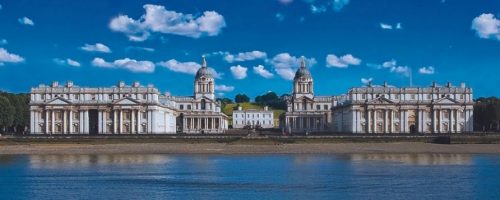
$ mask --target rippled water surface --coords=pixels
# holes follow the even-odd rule
[[[146,155],[40,155],[18,156],[0,156],[0,199],[354,199],[500,199],[500,155],[434,154],[359,154],[325,155]]]

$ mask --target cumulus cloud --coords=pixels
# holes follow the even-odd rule
[[[173,59],[166,61],[158,62],[157,65],[164,67],[174,72],[183,73],[188,74],[195,75],[199,68],[201,68],[201,65],[195,62],[180,62],[174,59]],[[208,69],[211,71],[215,78],[222,78],[223,74],[224,73],[218,73],[215,69],[211,68]]]
[[[273,66],[273,67],[276,73],[281,77],[286,80],[293,80],[295,73],[295,72],[300,65],[300,58],[298,57],[293,56],[288,53],[281,53],[276,55],[268,62]],[[313,58],[305,58],[308,66],[312,66],[316,64],[318,62]]]
[[[107,46],[101,43],[97,43],[93,45],[89,44],[86,44],[82,47],[81,48],[82,50],[92,52],[98,52],[107,53],[111,53],[111,49]]]
[[[92,62],[92,65],[99,67],[110,68],[119,68],[126,69],[133,72],[137,72],[150,73],[154,72],[155,68],[155,64],[150,61],[138,61],[133,59],[127,58],[115,60],[114,62],[108,62],[101,58],[96,57]]]
[[[267,79],[271,78],[275,75],[273,74],[267,70],[265,69],[263,65],[257,65],[259,66],[254,66],[253,69],[254,73],[259,75]]]
[[[397,23],[394,25],[389,24],[385,23],[380,23],[379,26],[380,24],[380,28],[388,30],[397,29],[403,29],[402,25],[401,23]]]
[[[500,20],[496,18],[493,14],[489,13],[484,13],[479,16],[473,19],[472,23],[471,28],[476,31],[477,36],[484,39],[493,39],[500,40]]]
[[[23,24],[24,25],[34,26],[34,23],[30,18],[26,17],[22,17],[24,18],[20,18],[18,19],[19,23]]]
[[[251,61],[253,60],[264,59],[262,60],[267,59],[267,53],[265,52],[255,50],[253,51],[245,52],[241,52],[236,54],[232,54],[228,52],[223,52],[221,51],[212,53],[212,55],[221,55],[225,61],[229,63],[238,62]]]
[[[231,65],[230,70],[232,74],[235,79],[243,79],[247,77],[247,70],[249,69],[240,65],[236,65],[238,66],[232,66]]]
[[[387,69],[391,72],[400,74],[404,76],[410,76],[411,72],[411,68],[407,66],[398,65],[397,61],[393,59],[392,60],[386,61],[381,64],[367,64],[367,66],[372,67],[373,67],[376,69]]]
[[[197,16],[190,14],[179,13],[174,11],[168,10],[163,6],[159,5],[146,4],[142,7],[145,9],[145,13],[137,20],[131,18],[126,15],[120,15],[112,19],[109,24],[110,29],[114,31],[126,34],[131,41],[143,41],[149,38],[152,33],[158,33],[178,35],[194,38],[199,38],[205,36],[216,36],[221,32],[222,28],[226,27],[226,23],[223,16],[214,11],[205,11],[201,16]]]
[[[11,53],[9,53],[6,49],[2,48],[0,48],[0,65],[4,65],[4,63],[16,63],[23,62],[24,60],[24,58],[18,55]]]
[[[216,91],[225,92],[230,92],[234,90],[235,88],[234,86],[220,85],[215,85],[215,89]]]
[[[64,59],[54,58],[53,60],[56,64],[63,65],[67,65],[75,67],[80,67],[81,65],[80,63],[72,59],[68,58],[69,59]]]
[[[372,82],[373,80],[373,78],[369,77],[371,78],[361,78],[361,82],[364,84],[368,84]]]
[[[390,68],[390,72],[397,73],[407,77],[410,76],[411,72],[411,69],[407,66],[396,66],[398,67],[394,67]]]
[[[285,17],[285,15],[281,13],[276,13],[275,16],[276,20],[282,22],[280,21],[284,21]]]
[[[343,56],[339,57],[333,54],[329,54],[326,58],[327,67],[347,68],[350,65],[360,65],[361,63],[361,59],[355,57],[350,54],[347,54]]]
[[[425,67],[419,68],[419,73],[421,74],[425,74],[430,75],[435,73],[435,68],[432,66],[427,66],[429,67]]]

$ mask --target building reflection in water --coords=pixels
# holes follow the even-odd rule
[[[468,154],[449,154],[429,153],[407,154],[402,154],[380,153],[368,154],[350,154],[350,161],[363,161],[367,160],[382,161],[386,161],[399,162],[404,164],[415,165],[470,165],[472,161],[472,156]]]
[[[83,167],[97,165],[118,165],[141,164],[165,164],[174,161],[173,157],[166,155],[155,155],[147,154],[149,155],[133,154],[106,154],[102,155],[30,155],[29,158],[30,168],[53,168],[68,167],[74,166]]]

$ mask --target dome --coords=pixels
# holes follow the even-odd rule
[[[312,77],[310,72],[307,67],[306,67],[304,58],[302,58],[301,65],[297,71],[296,71],[294,79],[295,80],[302,78],[306,78],[311,79]]]
[[[202,66],[200,69],[199,68],[196,74],[195,79],[198,79],[202,77],[209,78],[213,78],[213,74],[209,68],[207,66],[206,61],[204,56],[203,55]]]

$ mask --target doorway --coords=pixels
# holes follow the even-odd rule
[[[92,109],[88,111],[89,115],[89,135],[97,135],[98,133],[98,110],[96,109]]]

